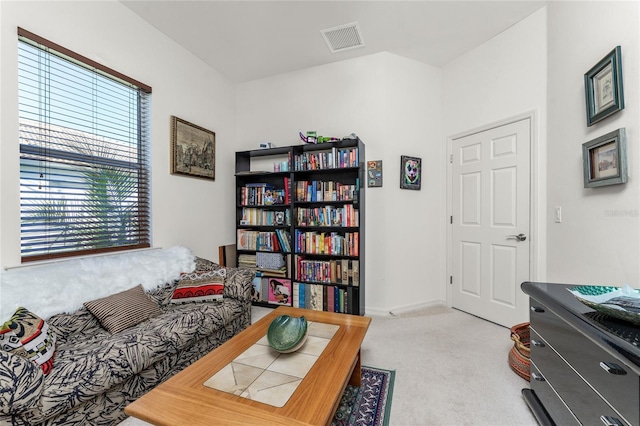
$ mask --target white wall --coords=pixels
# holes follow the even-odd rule
[[[628,283],[635,287],[640,286],[640,223],[640,164],[638,142],[640,133],[639,112],[639,97],[640,7],[638,2],[597,2],[585,1],[581,2],[550,2],[549,8],[548,165],[548,280],[552,282],[584,283],[604,285],[620,285]],[[583,188],[581,144],[621,127],[626,127],[629,176],[628,184],[588,189]],[[621,45],[625,104],[625,109],[588,128],[586,119],[583,75],[617,45]],[[553,206],[562,206],[562,223],[553,223]]]
[[[403,310],[444,300],[446,293],[446,138],[529,111],[536,111],[536,196],[538,278],[565,282],[638,283],[640,230],[637,136],[639,132],[638,95],[639,9],[638,2],[554,2],[440,70],[387,52],[233,86],[229,81],[144,22],[117,1],[69,2],[0,1],[0,267],[19,264],[19,214],[16,26],[20,26],[153,86],[152,171],[153,244],[157,246],[186,245],[199,255],[216,259],[216,246],[234,241],[234,151],[255,148],[260,141],[272,141],[281,146],[298,143],[297,131],[316,130],[322,135],[343,136],[355,131],[366,144],[366,159],[384,161],[384,187],[366,189],[367,313]],[[216,132],[216,182],[169,175],[169,146],[171,114]],[[622,45],[626,109],[588,129],[585,124],[583,74],[617,44]],[[598,189],[582,189],[581,143],[620,127],[626,127],[628,136],[629,183]],[[404,154],[423,157],[422,191],[399,190],[399,156]],[[563,223],[552,223],[555,205],[563,207]]]
[[[543,279],[545,271],[545,237],[546,187],[545,154],[547,122],[546,118],[547,102],[546,90],[547,80],[547,26],[546,7],[536,12],[477,48],[451,62],[443,68],[443,103],[444,133],[448,137],[464,134],[522,114],[534,113],[536,122],[532,142],[534,148],[532,157],[534,178],[532,182],[533,206],[532,228],[529,233],[534,263],[530,279]],[[447,178],[443,177],[443,186]]]
[[[63,2],[1,1],[0,6],[0,139],[0,267],[20,264],[17,85],[17,44],[16,27],[19,26],[147,84],[153,87],[152,102],[152,245],[164,247],[183,245],[189,247],[198,255],[217,260],[217,246],[234,242],[234,191],[235,111],[234,87],[228,80],[157,31],[117,1]],[[170,118],[171,114],[216,132],[216,180],[210,181],[170,175]]]
[[[442,143],[440,70],[396,55],[382,53],[259,80],[239,85],[237,89],[237,127],[238,149],[255,149],[260,141],[271,141],[280,146],[300,143],[297,131],[317,130],[319,135],[340,137],[355,132],[366,145],[366,160],[383,160],[383,188],[366,188],[366,313],[397,311],[444,301],[445,258],[442,248],[444,241],[444,188],[442,183],[445,167],[445,148]],[[400,155],[411,155],[423,158],[422,191],[399,190]]]

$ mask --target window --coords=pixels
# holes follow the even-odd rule
[[[23,262],[68,256],[149,247],[149,167],[148,163],[150,98],[151,88],[18,27],[19,51],[19,110],[21,253]]]

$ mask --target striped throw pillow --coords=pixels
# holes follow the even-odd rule
[[[141,284],[134,288],[99,299],[84,303],[84,305],[100,322],[104,328],[113,334],[117,333],[155,316],[159,315],[163,313],[159,306],[148,297],[145,293]]]

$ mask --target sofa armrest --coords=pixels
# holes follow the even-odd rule
[[[33,362],[23,357],[15,355],[6,351],[0,350],[0,414],[5,415],[10,415],[27,412],[39,408],[39,403],[44,385],[44,374],[42,368]]]
[[[224,289],[224,296],[236,299],[245,302],[251,302],[252,298],[251,297],[252,281],[255,276],[255,271],[251,269],[231,267],[227,267]]]

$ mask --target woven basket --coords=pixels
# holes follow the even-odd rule
[[[510,367],[514,372],[526,380],[530,382],[530,322],[518,324],[510,328],[511,338],[515,343],[509,352],[508,357]]]

